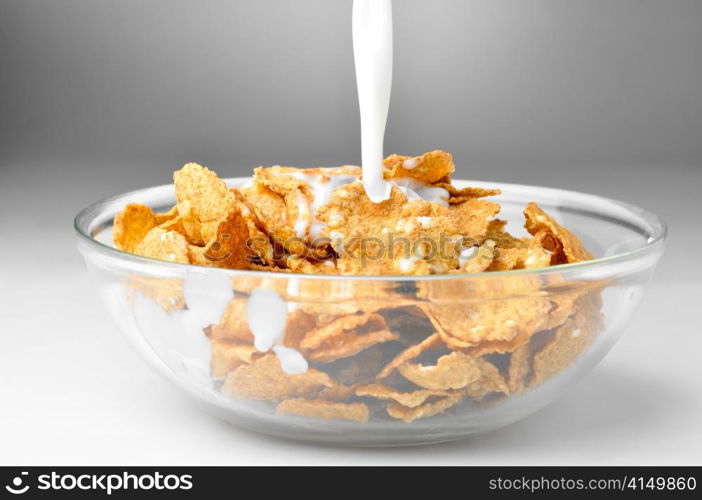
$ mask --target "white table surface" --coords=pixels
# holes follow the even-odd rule
[[[119,465],[398,464],[526,464],[702,464],[702,331],[700,327],[701,283],[698,216],[700,204],[697,193],[702,184],[701,169],[680,172],[663,203],[653,197],[655,183],[667,179],[665,171],[652,170],[646,174],[649,183],[634,185],[625,199],[651,207],[669,220],[673,236],[668,254],[625,335],[599,367],[581,381],[570,393],[536,414],[508,428],[467,440],[434,446],[382,449],[359,449],[318,446],[276,439],[240,430],[203,412],[195,403],[148,368],[129,347],[101,309],[73,244],[71,218],[78,206],[123,188],[112,177],[95,184],[95,175],[82,181],[55,173],[44,175],[39,195],[36,189],[36,170],[19,166],[3,171],[0,186],[1,266],[0,301],[0,465],[64,464]],[[599,192],[616,189],[622,186],[607,183]],[[580,190],[596,191],[598,186],[581,184]]]

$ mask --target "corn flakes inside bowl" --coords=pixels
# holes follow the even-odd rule
[[[155,213],[147,206],[135,203],[127,205],[114,219],[114,243],[118,249],[141,256],[174,262],[234,269],[315,274],[384,276],[446,274],[537,268],[592,259],[591,255],[575,236],[532,201],[524,209],[525,225],[530,237],[514,237],[505,231],[505,221],[499,219],[500,206],[496,199],[501,190],[467,187],[459,189],[450,182],[455,168],[451,154],[441,151],[433,151],[417,157],[391,155],[384,160],[384,177],[392,186],[389,199],[379,203],[369,200],[361,180],[361,168],[353,166],[302,169],[280,166],[256,168],[251,182],[243,186],[230,188],[213,171],[192,162],[173,174],[177,204],[165,213]]]
[[[451,154],[434,150],[417,157],[391,155],[384,160],[384,180],[391,188],[387,200],[373,203],[366,194],[359,167],[347,165],[333,168],[258,167],[251,178],[224,180],[205,167],[190,162],[174,174],[174,185],[136,191],[89,206],[76,219],[79,248],[97,285],[98,294],[130,342],[157,370],[232,423],[269,434],[335,444],[411,444],[444,441],[494,429],[518,420],[546,405],[602,359],[622,332],[663,249],[665,225],[653,214],[617,201],[576,192],[529,186],[451,181],[455,168]]]

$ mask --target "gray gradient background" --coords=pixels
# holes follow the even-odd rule
[[[702,463],[702,407],[698,308],[702,269],[699,264],[702,169],[702,0],[395,0],[395,76],[386,143],[387,152],[418,153],[438,147],[454,153],[460,178],[530,183],[594,192],[642,205],[665,217],[671,229],[668,252],[631,328],[600,368],[562,400],[512,428],[467,442],[404,452],[323,449],[272,440],[232,429],[202,414],[130,353],[93,298],[72,241],[71,220],[76,211],[99,198],[138,187],[169,182],[172,171],[191,159],[208,165],[224,176],[244,175],[258,164],[326,165],[359,162],[360,150],[350,25],[351,0],[0,0],[0,260],[4,266],[0,285],[0,401],[0,459],[0,463],[488,463]]]

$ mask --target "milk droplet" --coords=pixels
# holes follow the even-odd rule
[[[294,225],[294,229],[298,238],[303,239],[306,235],[311,222],[311,217],[309,203],[306,197],[302,194],[298,194],[297,204],[298,214],[298,218]]]
[[[400,262],[400,270],[403,272],[407,272],[413,268],[417,260],[414,256],[409,258],[404,258],[400,259],[399,264]]]
[[[304,373],[308,370],[308,362],[300,352],[293,348],[280,345],[275,345],[272,349],[278,358],[280,362],[282,370],[288,375],[292,375]]]
[[[428,228],[431,226],[432,222],[432,218],[427,216],[418,216],[417,219],[420,224],[423,228]]]
[[[463,248],[460,253],[459,258],[459,268],[463,268],[466,263],[467,262],[475,257],[479,249],[480,248],[476,246],[472,246],[474,247]]]
[[[403,165],[402,165],[404,169],[409,170],[416,168],[418,165],[418,160],[415,158],[410,158],[403,161]]]
[[[250,329],[254,337],[254,345],[257,350],[264,352],[270,350],[277,340],[281,339],[284,336],[288,309],[286,302],[275,292],[271,290],[263,288],[257,288],[252,291],[247,304],[246,315],[246,319]]]

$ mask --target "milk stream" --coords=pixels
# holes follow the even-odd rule
[[[361,124],[363,183],[368,196],[374,203],[388,199],[390,195],[391,185],[383,180],[383,160],[384,156],[383,145],[391,91],[393,58],[393,40],[391,0],[354,0],[352,18],[354,55]]]

